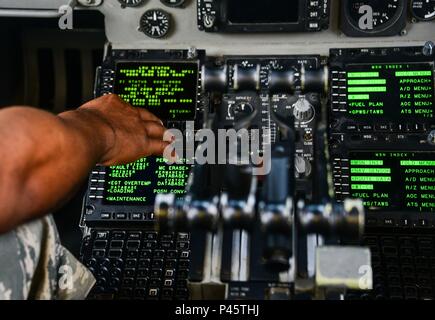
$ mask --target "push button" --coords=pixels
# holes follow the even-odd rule
[[[388,219],[384,219],[384,225],[387,226],[394,226],[395,222],[394,219],[386,218]]]
[[[95,258],[103,258],[105,255],[105,251],[103,250],[93,250],[92,255]]]
[[[115,213],[115,219],[122,220],[126,220],[127,218],[127,214],[125,213]]]
[[[162,274],[162,269],[152,269],[150,273],[150,276],[153,278],[160,278]]]
[[[368,124],[364,125],[359,126],[360,130],[366,132],[374,131],[373,130],[373,126]]]
[[[308,24],[308,28],[312,30],[318,30],[319,28],[319,22],[315,21],[310,22]]]
[[[141,232],[131,232],[133,233],[129,233],[128,236],[128,240],[141,240]]]
[[[143,220],[143,214],[141,213],[132,213],[131,215],[131,219],[134,220]]]
[[[406,218],[404,219],[402,219],[401,222],[401,226],[404,227],[410,227],[411,225],[410,220]]]
[[[165,271],[165,277],[172,278],[174,275],[174,271],[173,269],[169,269]]]
[[[428,220],[424,219],[420,219],[419,222],[419,226],[422,227],[427,227],[429,225]]]
[[[124,243],[124,241],[120,240],[112,240],[111,245],[110,243],[111,248],[122,248]]]
[[[390,126],[387,124],[377,124],[376,126],[375,124],[375,129],[376,131],[380,131],[385,132],[390,130]]]
[[[116,240],[124,240],[125,236],[125,232],[123,231],[117,231],[113,233],[113,239]]]
[[[112,219],[111,218],[111,214],[107,212],[103,212],[100,214],[100,218],[104,220]]]
[[[313,19],[317,19],[319,16],[319,12],[317,11],[310,11],[309,14],[309,18]]]
[[[103,232],[97,232],[95,238],[99,240],[107,240],[109,235],[108,232],[107,232],[101,231]]]
[[[358,131],[358,126],[354,124],[349,124],[345,125],[345,130],[349,132],[354,132]]]
[[[172,298],[174,293],[172,288],[164,288],[162,291],[162,297],[165,299],[170,299]]]
[[[158,297],[159,293],[159,289],[157,288],[151,288],[150,290],[149,288],[149,293],[148,293],[150,297]]]
[[[94,247],[97,249],[105,249],[107,246],[107,240],[97,240],[96,242],[95,240]]]

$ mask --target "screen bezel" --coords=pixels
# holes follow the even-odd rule
[[[305,11],[302,5],[306,2],[302,0],[300,0],[294,1],[297,3],[298,7],[298,12],[297,17],[295,21],[287,21],[265,22],[235,22],[231,20],[230,19],[230,13],[228,10],[230,1],[235,1],[233,0],[226,0],[222,2],[222,12],[223,12],[225,17],[226,17],[225,21],[230,25],[239,26],[243,26],[266,25],[292,25],[299,24],[301,20],[303,12]]]
[[[413,65],[429,65],[432,72],[432,83],[434,86],[432,94],[433,94],[433,108],[435,112],[435,63],[432,61],[420,62],[416,62],[378,62],[370,63],[372,62],[356,63],[355,62],[351,63],[345,64],[344,69],[347,73],[349,71],[349,67],[356,66],[368,66],[376,64],[379,65],[404,64]],[[392,118],[393,119],[397,119],[396,122],[406,122],[410,120],[405,117],[401,119],[393,115],[385,114],[381,117],[373,118],[373,115],[366,115],[356,116],[346,113],[346,116],[349,120],[358,122],[359,121],[365,121],[374,120],[373,123],[377,120],[386,122],[384,119],[388,119],[388,121],[393,122]],[[418,121],[423,123],[427,122],[428,123],[435,121],[435,115],[433,118],[429,118],[419,117]],[[346,101],[347,106],[350,101],[347,96]],[[346,78],[348,81],[349,79],[347,76]],[[346,84],[347,87],[347,81]]]
[[[299,5],[298,10],[298,18],[296,22],[276,23],[234,23],[229,20],[228,15],[227,7],[230,0],[222,0],[220,4],[221,19],[221,23],[224,30],[230,32],[277,32],[298,31],[302,31],[306,30],[306,23],[308,19],[307,14],[307,0],[297,0]],[[320,16],[317,20],[321,20]]]
[[[418,216],[423,215],[431,215],[435,217],[435,211],[419,211],[411,210],[407,208],[393,208],[387,207],[389,208],[365,208],[367,214],[388,214],[394,217],[394,215],[407,214],[414,214]],[[360,154],[364,154],[383,153],[381,152],[388,153],[416,153],[432,155],[432,157],[435,161],[435,150],[395,150],[397,149],[392,150],[378,149],[374,150],[362,149],[353,149],[348,151],[347,158],[350,162],[352,160],[351,155],[355,153]],[[348,183],[351,184],[351,174],[349,171],[349,179]]]

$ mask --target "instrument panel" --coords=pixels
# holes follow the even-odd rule
[[[107,43],[104,60],[97,73],[95,97],[115,92],[135,107],[146,108],[163,119],[166,127],[180,129],[187,141],[196,134],[186,126],[192,120],[197,128],[225,129],[244,128],[261,131],[259,146],[251,154],[261,154],[271,145],[273,163],[270,175],[258,178],[244,166],[204,167],[181,163],[169,165],[160,157],[149,157],[128,165],[94,168],[90,176],[81,222],[84,231],[83,260],[99,279],[95,295],[106,294],[116,298],[187,299],[187,281],[194,285],[217,283],[226,285],[225,298],[293,298],[298,289],[296,280],[314,280],[316,270],[314,253],[317,247],[362,234],[365,208],[365,229],[399,228],[401,232],[428,230],[433,233],[435,202],[433,184],[435,152],[434,67],[434,0],[400,0],[377,1],[349,0],[246,1],[210,0],[114,0],[99,2],[90,8],[81,2],[79,10],[100,10],[105,16]],[[29,8],[29,3],[3,0],[0,9]],[[33,6],[38,9],[57,9],[59,2],[41,0]],[[105,265],[114,262],[126,267],[112,274]],[[360,206],[350,203],[349,199],[361,199]]]
[[[369,219],[373,226],[424,226],[434,210],[434,196],[432,184],[435,143],[433,137],[435,132],[434,99],[434,62],[433,55],[426,55],[420,47],[403,47],[405,48],[332,49],[330,61],[331,74],[330,109],[330,150],[333,161],[335,187],[337,199],[344,199],[348,196],[362,198],[366,206]]]
[[[378,2],[372,6],[370,1],[359,2],[371,7],[371,11],[359,13],[359,9],[343,10],[351,6],[352,1],[317,1],[300,0],[291,2],[299,10],[292,10],[294,17],[274,17],[281,21],[273,26],[268,23],[261,23],[264,19],[258,11],[237,10],[247,18],[254,19],[249,23],[227,23],[227,13],[216,19],[216,24],[221,30],[213,31],[214,27],[203,29],[213,32],[203,32],[198,26],[198,18],[200,27],[212,23],[212,15],[207,10],[213,11],[213,6],[219,4],[219,11],[230,9],[220,5],[228,2],[223,0],[197,1],[126,0],[118,1],[103,1],[98,5],[90,7],[79,6],[80,10],[99,10],[105,17],[107,38],[114,48],[127,49],[141,48],[156,49],[187,49],[191,47],[206,48],[209,54],[218,55],[267,54],[271,52],[275,54],[286,54],[290,51],[295,54],[306,54],[308,49],[317,54],[327,55],[332,42],[338,47],[351,48],[392,45],[402,46],[407,45],[419,45],[432,38],[434,29],[433,12],[433,0],[419,1],[403,0]],[[0,5],[0,9],[21,9],[25,8],[46,9],[57,9],[64,1],[41,0],[37,2],[5,0]],[[371,26],[366,18],[368,13],[373,13],[373,30],[364,28]],[[276,0],[276,6],[271,4],[270,8],[278,8],[281,4],[280,0]],[[362,18],[363,28],[359,28],[359,22]],[[148,19],[141,20],[147,11]],[[201,9],[204,4],[207,12]],[[227,27],[234,30],[225,31]]]

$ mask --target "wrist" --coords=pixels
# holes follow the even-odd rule
[[[79,109],[58,115],[65,121],[79,131],[81,136],[85,139],[85,144],[88,145],[91,153],[96,163],[102,163],[105,157],[109,152],[114,143],[115,137],[115,133],[113,128],[109,122],[101,115],[100,115],[98,110],[79,108]]]

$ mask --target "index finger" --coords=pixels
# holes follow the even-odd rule
[[[138,108],[139,114],[142,120],[147,121],[155,121],[161,123],[163,126],[163,122],[156,116],[152,113],[147,110],[142,108]]]

